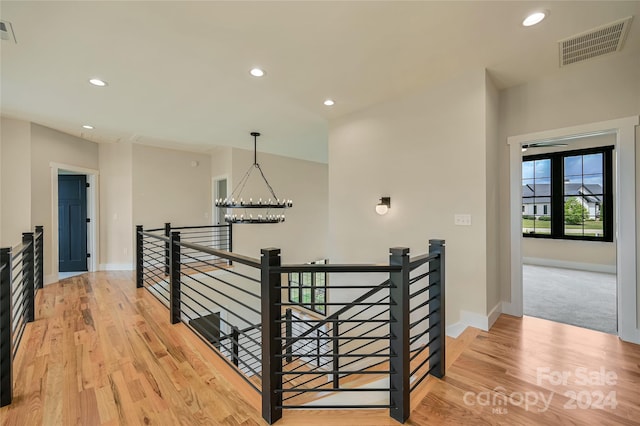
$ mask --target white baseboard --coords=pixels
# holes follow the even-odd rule
[[[510,302],[503,301],[501,307],[502,313],[509,315],[520,317],[522,314],[521,310],[516,309],[514,304]]]
[[[489,312],[487,324],[487,331],[491,328],[498,318],[502,312],[502,302],[498,302],[490,312]]]
[[[119,264],[113,263],[109,263],[107,264],[100,264],[99,266],[99,270],[102,271],[128,271],[133,270],[135,269],[135,265],[130,263],[125,263]]]
[[[640,329],[635,328],[637,329],[633,330],[629,333],[624,333],[620,332],[619,335],[620,339],[626,342],[632,343],[640,345]]]
[[[465,311],[460,311],[460,321],[450,325],[446,328],[447,335],[451,337],[456,338],[469,326],[477,328],[487,332],[490,329],[502,312],[502,306],[503,302],[499,302],[491,310],[487,316],[473,312]]]
[[[593,272],[609,273],[616,274],[616,266],[612,265],[588,263],[576,262],[553,259],[527,257],[523,257],[523,264],[553,267],[578,270]]]
[[[446,332],[447,336],[454,338],[456,338],[466,329],[468,325],[464,324],[460,321],[458,322],[450,325],[446,327]]]

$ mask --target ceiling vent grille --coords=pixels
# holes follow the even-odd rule
[[[13,28],[11,23],[7,21],[0,21],[0,39],[3,40],[7,40],[16,43],[15,35],[13,31]]]
[[[600,56],[620,51],[622,48],[633,17],[628,17],[560,41],[559,42],[560,67],[594,58]]]

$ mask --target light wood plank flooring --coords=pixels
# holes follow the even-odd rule
[[[29,325],[15,364],[14,404],[0,409],[0,424],[5,425],[180,425],[264,425],[259,412],[260,401],[257,395],[202,342],[182,324],[169,325],[167,310],[146,291],[136,289],[131,272],[100,272],[67,279],[38,291],[36,303],[36,321]],[[408,425],[513,424],[640,424],[640,347],[622,342],[614,336],[538,319],[502,316],[488,333],[469,328],[460,338],[448,340],[447,376],[443,381],[430,377],[412,399],[412,414]],[[346,411],[302,411],[290,410],[277,425],[397,425],[384,410]]]

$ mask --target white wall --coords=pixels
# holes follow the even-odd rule
[[[100,191],[100,269],[131,269],[133,264],[134,248],[132,210],[132,145],[129,141],[110,144],[99,144]]]
[[[22,240],[22,233],[32,231],[31,220],[31,199],[30,195],[31,189],[31,128],[28,122],[1,117],[0,125],[1,129],[0,138],[0,247],[13,247]]]
[[[210,223],[211,207],[211,175],[210,171],[211,159],[209,154],[195,153],[134,144],[132,148],[132,173],[133,225],[142,225],[146,228],[157,228],[168,222],[175,226],[202,225]],[[198,163],[196,167],[191,166],[193,161]]]
[[[50,163],[59,163],[89,169],[97,170],[99,166],[98,157],[98,144],[69,135],[31,122],[31,141],[32,145],[31,166],[31,222],[35,225],[43,225],[45,233],[44,245],[45,255],[45,276],[58,271],[52,271],[50,263],[50,255],[52,248],[52,239],[51,235],[52,223],[52,195],[51,170]]]
[[[302,263],[327,257],[328,201],[328,164],[314,162],[258,152],[258,161],[265,175],[278,197],[293,200],[293,207],[284,211],[286,218],[285,223],[273,224],[255,224],[233,225],[233,247],[235,252],[256,258],[260,258],[260,249],[271,247],[280,248],[283,263]],[[233,190],[253,163],[253,151],[234,148],[232,152],[232,169],[231,190]],[[245,199],[270,198],[270,193],[260,177],[259,170],[254,170],[242,194]],[[212,174],[222,174],[212,169]],[[238,214],[245,213],[241,209]],[[254,211],[247,213],[258,214]]]
[[[222,176],[227,176],[231,179],[232,169],[232,153],[233,149],[230,147],[216,147],[210,151],[211,157],[211,172],[212,178],[216,178]]]
[[[510,253],[509,226],[509,150],[506,144],[506,137],[552,129],[631,116],[640,114],[640,53],[633,54],[621,53],[566,67],[545,78],[500,92],[500,140],[503,145],[500,150],[500,192],[505,195],[500,199],[501,246],[500,259],[509,259]],[[500,277],[503,300],[510,301],[510,263],[501,261]],[[640,150],[636,150],[636,156],[640,155]]]
[[[447,254],[447,324],[457,323],[463,310],[486,316],[488,292],[494,300],[494,290],[488,291],[488,268],[495,268],[488,258],[487,247],[496,247],[495,238],[487,238],[489,209],[487,202],[496,202],[496,194],[487,195],[487,183],[495,181],[495,176],[487,176],[487,166],[491,163],[487,140],[494,132],[493,117],[485,111],[496,106],[484,70],[475,70],[433,87],[416,91],[412,95],[375,106],[331,123],[329,141],[329,210],[331,261],[337,263],[388,262],[389,247],[400,246],[410,247],[412,255],[426,253],[429,239],[445,239]],[[380,196],[391,196],[391,208],[385,216],[376,215],[374,208]],[[471,214],[472,226],[454,226],[454,216],[458,213]]]

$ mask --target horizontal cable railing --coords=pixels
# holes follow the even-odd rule
[[[167,223],[165,227],[146,231],[137,227],[137,286],[145,288],[169,309],[172,323],[182,322],[212,347],[229,365],[233,365],[246,382],[257,391],[261,391],[262,368],[261,357],[260,260],[234,254],[225,249],[231,247],[231,225],[217,225],[205,227],[183,227],[173,228]]]
[[[138,270],[137,282],[143,282],[145,287],[162,303],[169,308],[170,236],[172,232],[180,232],[185,246],[189,243],[195,244],[197,248],[185,248],[184,253],[184,263],[201,270],[211,271],[231,264],[232,260],[222,259],[214,254],[202,252],[202,248],[208,248],[230,252],[232,247],[232,225],[212,225],[172,227],[171,223],[165,223],[164,227],[145,230],[136,237],[141,239],[137,245],[137,252],[136,262],[142,262]],[[143,230],[140,226],[138,230]]]
[[[35,291],[43,286],[43,226],[36,226],[36,232],[23,233],[22,242],[14,247],[0,248],[0,389],[0,407],[12,403],[13,389],[13,363],[18,351],[28,323],[34,321],[35,311]]]
[[[146,230],[137,226],[137,287],[144,287],[169,309],[171,322],[185,324],[203,340],[254,389],[261,394],[264,419],[272,424],[281,417],[283,409],[364,408],[386,408],[394,419],[403,422],[409,417],[410,392],[430,375],[442,377],[444,370],[444,241],[431,239],[429,253],[410,259],[408,248],[391,248],[390,261],[385,265],[281,264],[280,249],[262,249],[260,259],[239,255],[220,247],[217,242],[197,234],[199,227],[165,228]],[[327,316],[323,318],[306,311],[301,300],[293,302],[284,297],[297,283],[289,284],[282,274],[323,274],[326,278],[314,287],[327,295],[323,303]]]
[[[276,321],[284,324],[285,334],[279,338],[284,340],[283,353],[276,356],[290,361],[281,373],[283,386],[276,391],[282,393],[282,408],[310,408],[310,394],[324,395],[328,393],[353,392],[355,379],[345,384],[347,377],[374,375],[379,379],[389,376],[389,367],[377,368],[388,362],[390,356],[389,309],[392,303],[389,298],[390,284],[388,280],[379,285],[364,284],[376,279],[359,274],[357,283],[350,279],[346,285],[332,284],[330,288],[333,293],[349,290],[365,293],[351,301],[330,303],[335,312],[326,319],[315,319],[290,310],[298,304],[283,302],[279,304],[288,308],[284,319]],[[388,401],[373,403],[355,403],[347,397],[337,405],[343,408],[391,408]],[[329,274],[329,281],[339,281],[346,270],[338,265],[317,265],[323,269],[343,270]],[[388,380],[384,387],[371,387],[362,392],[389,392]],[[372,271],[389,273],[393,268],[388,265],[372,267]],[[285,271],[297,270],[294,266],[279,268]],[[314,401],[313,408],[319,408]],[[288,286],[281,287],[288,290]]]

